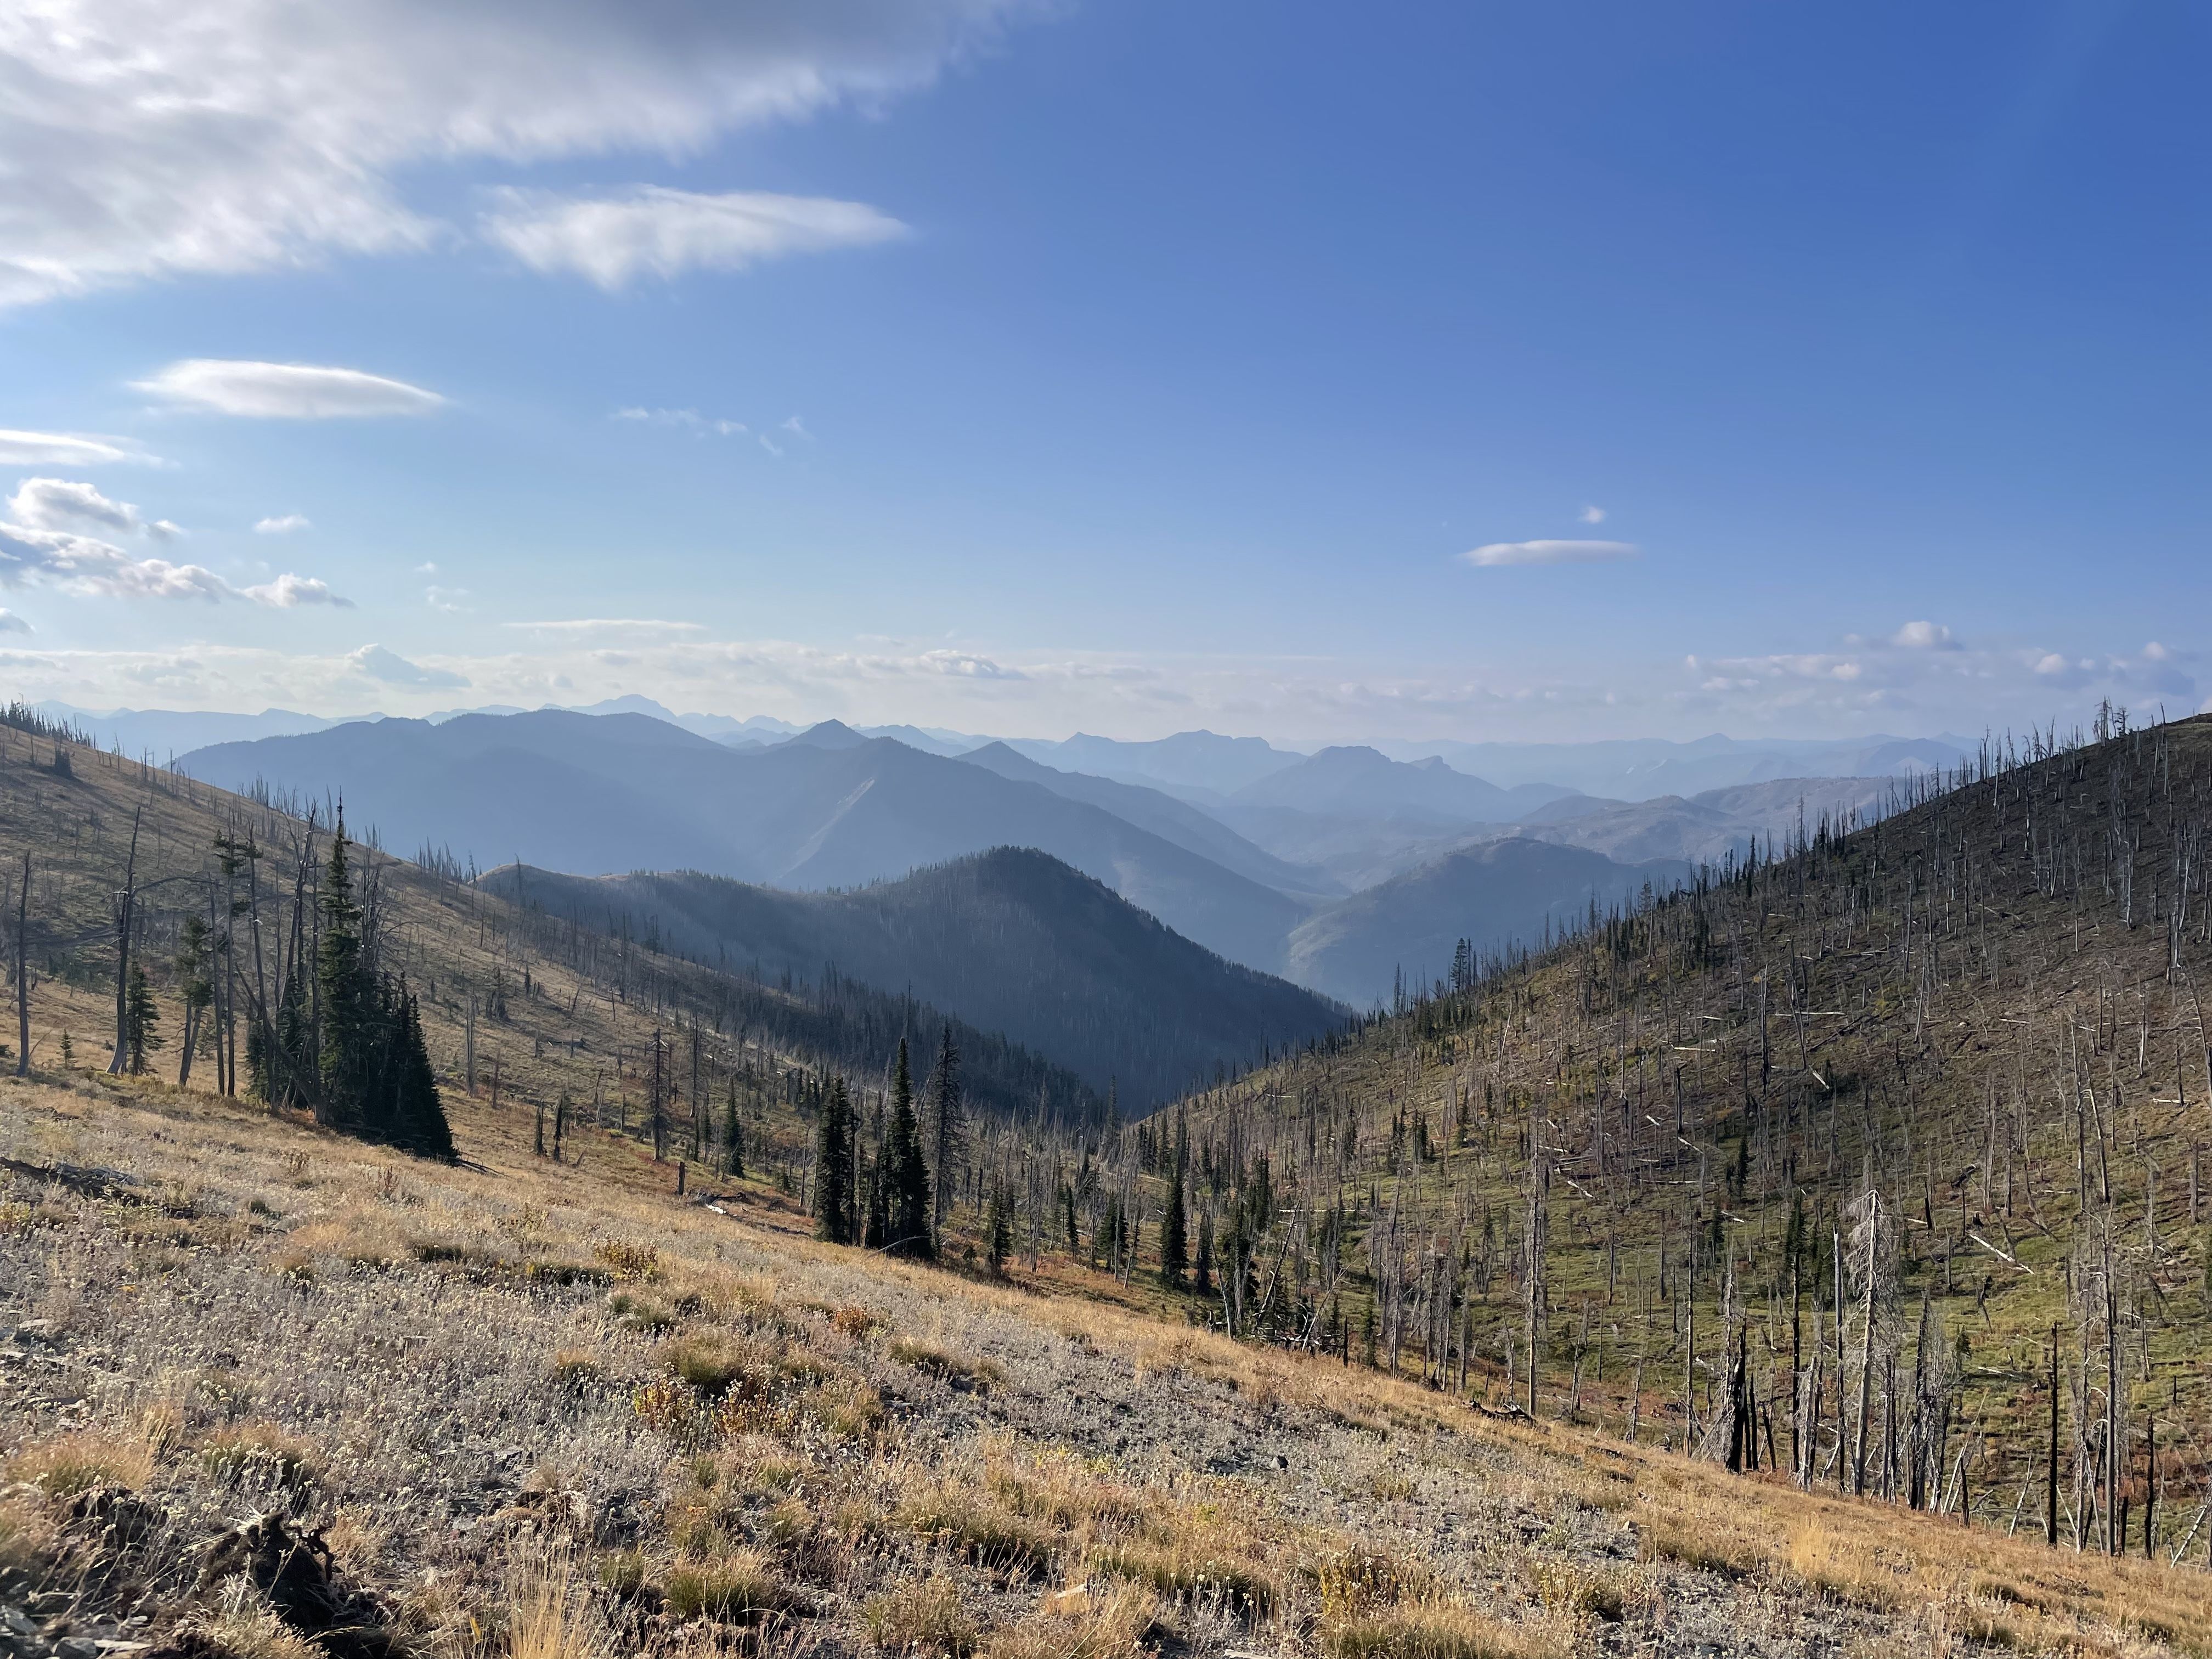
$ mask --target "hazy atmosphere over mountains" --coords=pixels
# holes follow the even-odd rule
[[[0,39],[0,1659],[2212,1659],[2212,152],[2206,9],[2170,0],[1777,5],[1736,0],[16,0]]]
[[[1090,738],[1016,744],[950,732],[872,736],[831,721],[798,733],[653,712],[544,711],[370,721],[196,749],[176,763],[191,775],[226,787],[259,786],[349,815],[395,851],[434,848],[481,868],[516,862],[577,878],[684,872],[799,892],[856,887],[1005,847],[1032,848],[1098,882],[1184,938],[1231,961],[1363,1007],[1387,998],[1401,978],[1440,975],[1462,938],[1481,951],[1528,941],[1587,908],[1820,824],[1880,816],[1894,779],[1825,777],[1734,783],[1698,796],[1624,800],[1529,780],[1503,788],[1432,757],[1401,762],[1366,746],[1327,746],[1310,755],[1198,732],[1144,744]],[[1937,742],[1770,748],[1719,742],[1589,755],[1566,745],[1513,757],[1632,791],[1690,777],[1767,778],[1785,759],[1834,763],[1885,758],[1902,777],[1960,754]],[[860,956],[820,906],[782,910],[775,931],[694,932],[671,909],[660,924],[672,937],[802,969],[826,962],[890,988],[915,982],[915,969]],[[163,728],[138,714],[110,732]],[[945,1004],[974,1021],[985,1016],[957,1000]]]

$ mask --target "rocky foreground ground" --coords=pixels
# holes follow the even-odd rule
[[[195,1097],[80,1080],[0,1087],[0,1653],[51,1659],[373,1659],[386,1654],[570,1659],[641,1650],[781,1654],[1475,1656],[1947,1654],[1981,1648],[2119,1655],[2212,1651],[2212,1574],[2074,1555],[1887,1508],[1803,1495],[1577,1428],[1500,1419],[1363,1366],[1255,1350],[1097,1301],[832,1249],[674,1196],[623,1146],[556,1170],[487,1117],[460,1121],[472,1167],[427,1166]]]

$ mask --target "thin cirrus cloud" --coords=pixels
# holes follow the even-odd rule
[[[267,535],[287,535],[312,528],[311,520],[298,513],[264,517],[252,526],[255,533]]]
[[[483,234],[539,273],[577,275],[608,291],[621,289],[641,276],[671,278],[692,270],[741,270],[762,261],[794,254],[877,244],[906,234],[903,223],[862,203],[758,192],[703,194],[645,185],[616,195],[579,198],[511,189],[493,191],[494,208],[479,222]]]
[[[402,190],[427,167],[623,154],[696,155],[726,135],[920,87],[1020,17],[1051,12],[1046,0],[848,0],[820,6],[639,6],[623,0],[483,0],[465,6],[297,6],[281,0],[204,0],[189,8],[147,6],[143,0],[56,0],[7,14],[0,31],[0,155],[21,160],[38,187],[0,192],[0,305],[28,304],[149,279],[295,267],[332,256],[422,250],[449,240]]]
[[[78,434],[61,434],[16,429],[0,429],[0,466],[56,465],[76,467],[125,463],[149,464],[154,459],[122,440]]]
[[[1640,557],[1640,549],[1634,544],[1602,540],[1539,539],[1525,541],[1488,544],[1474,549],[1460,556],[1469,564],[1481,568],[1539,566],[1619,562]]]
[[[711,434],[726,437],[744,434],[750,428],[744,422],[726,418],[704,416],[693,409],[667,409],[628,406],[617,410],[611,418],[621,422],[688,430],[699,436]]]
[[[315,419],[423,416],[435,411],[447,402],[440,394],[406,382],[345,368],[236,360],[186,359],[173,363],[132,386],[177,408],[251,418]]]

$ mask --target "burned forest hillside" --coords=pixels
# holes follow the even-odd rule
[[[2203,997],[2212,973],[2212,720],[2133,730],[2109,713],[2092,738],[1995,747],[1869,828],[1814,823],[1794,842],[1706,871],[1682,891],[1605,912],[1543,953],[1475,963],[1356,1034],[1191,1099],[1139,1129],[1157,1209],[1180,1187],[1218,1255],[1212,1313],[1244,1334],[1372,1363],[1488,1404],[1676,1448],[1747,1474],[1874,1498],[2088,1550],[2212,1559],[2212,1063]]]
[[[764,1203],[803,1200],[811,1162],[813,1111],[832,1077],[842,1074],[864,1103],[881,1096],[890,1057],[902,1034],[933,1053],[949,1025],[960,1054],[966,1093],[980,1115],[1085,1122],[1103,1110],[1103,1097],[1064,1067],[911,1000],[821,971],[760,977],[702,966],[631,936],[507,901],[427,856],[418,863],[386,854],[357,823],[349,857],[369,961],[415,999],[437,1084],[448,1099],[480,1101],[488,1111],[526,1115],[576,1156],[580,1128],[617,1152],[670,1167],[681,1159],[727,1167],[733,1125],[752,1193]],[[0,848],[12,994],[19,933],[27,944],[29,1068],[36,1073],[104,1073],[113,1060],[118,1023],[138,1024],[118,995],[118,946],[130,941],[123,981],[142,978],[146,1042],[125,1064],[190,1089],[243,1097],[254,1094],[253,1035],[284,1019],[284,986],[295,980],[313,989],[336,803],[236,795],[90,746],[20,708],[0,729]]]

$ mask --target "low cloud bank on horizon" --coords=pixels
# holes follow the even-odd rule
[[[635,694],[682,712],[937,726],[983,733],[1074,732],[1143,738],[1197,727],[1305,742],[1425,740],[1449,737],[1556,742],[1634,736],[1913,736],[2086,722],[2102,697],[2132,706],[2142,720],[2199,708],[2199,654],[2153,642],[2124,655],[1960,642],[1936,623],[1913,623],[1833,652],[1706,657],[1614,668],[1603,677],[1486,678],[1310,660],[1154,659],[1098,653],[1034,655],[945,647],[836,648],[784,641],[715,641],[685,622],[636,617],[511,623],[522,648],[489,654],[409,653],[375,642],[327,655],[201,643],[159,652],[7,649],[0,656],[13,695],[88,708],[146,705],[149,689],[172,707],[256,712],[274,703],[319,714],[428,713],[451,706],[454,690],[484,705],[582,705]],[[273,606],[339,601],[309,580],[289,576],[241,595]]]

